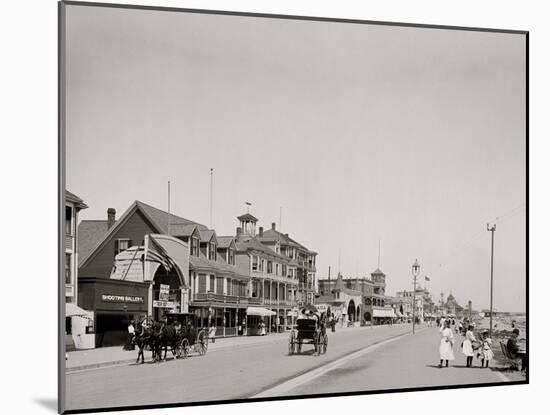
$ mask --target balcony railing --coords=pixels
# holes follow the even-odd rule
[[[233,296],[220,294],[210,293],[196,293],[193,297],[193,301],[198,302],[219,302],[233,304],[246,304],[250,301],[248,297]]]
[[[287,306],[292,307],[296,305],[296,301],[289,299],[284,300],[254,297],[248,297],[230,296],[221,294],[209,293],[196,293],[193,297],[193,301],[198,303],[203,302],[214,302],[230,304],[257,305],[282,306]]]

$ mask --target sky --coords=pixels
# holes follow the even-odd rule
[[[466,31],[117,9],[68,5],[67,10],[66,55],[66,188],[84,199],[89,208],[81,212],[80,219],[105,219],[107,208],[114,207],[119,217],[136,199],[167,210],[167,181],[171,181],[171,212],[210,226],[210,168],[214,169],[212,225],[218,235],[234,235],[238,216],[246,211],[245,201],[265,229],[275,222],[278,228],[317,253],[317,278],[340,272],[346,277],[367,276],[378,267],[378,247],[380,242],[380,268],[387,274],[387,294],[413,287],[411,267],[416,258],[421,266],[420,280],[438,300],[441,292],[453,294],[462,305],[472,299],[474,309],[489,308],[491,235],[486,224],[495,222],[494,305],[499,310],[524,311],[526,292],[526,198],[525,40],[524,35]]]

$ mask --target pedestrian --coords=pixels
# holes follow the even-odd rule
[[[466,358],[466,367],[472,367],[472,363],[474,354],[473,343],[475,341],[475,337],[472,331],[474,326],[469,325],[465,334],[465,339],[462,345],[462,351]]]
[[[489,368],[489,361],[493,359],[494,355],[491,347],[492,345],[492,340],[489,336],[488,330],[484,330],[482,334],[481,355],[481,367]]]
[[[128,332],[127,339],[126,343],[124,347],[124,350],[135,350],[135,346],[134,339],[135,331],[134,320],[131,320],[128,325],[128,329],[127,327]]]
[[[440,354],[440,362],[439,367],[442,368],[443,366],[443,361],[445,361],[445,367],[448,367],[449,361],[455,359],[453,351],[453,347],[454,343],[453,333],[450,327],[451,325],[449,320],[446,320],[443,327],[441,331],[441,338],[439,350]]]
[[[512,332],[511,338],[507,342],[506,347],[509,352],[513,358],[517,359],[521,359],[522,365],[521,370],[527,372],[527,353],[520,350],[518,343],[518,339],[520,332],[518,328],[514,328]]]

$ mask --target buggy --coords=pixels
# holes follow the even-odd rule
[[[196,315],[192,313],[169,313],[167,316],[167,323],[176,325],[175,352],[176,358],[185,358],[189,356],[191,352],[195,352],[202,356],[206,354],[208,347],[208,332],[206,329],[198,327],[198,319]]]
[[[314,344],[314,353],[318,355],[326,353],[328,344],[328,336],[326,332],[326,327],[324,314],[320,316],[315,307],[310,306],[302,310],[302,314],[296,319],[296,324],[292,329],[290,333],[288,345],[288,351],[289,355],[297,354],[301,353],[303,344]]]

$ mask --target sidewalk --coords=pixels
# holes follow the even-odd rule
[[[107,366],[127,364],[135,362],[137,358],[138,349],[131,351],[123,350],[123,346],[117,346],[67,352],[66,371],[68,373],[76,371],[98,368]],[[281,333],[271,333],[265,336],[244,336],[236,337],[216,338],[215,343],[209,342],[208,349],[208,353],[226,348],[282,341],[286,342],[289,335],[289,331]],[[336,333],[341,332],[345,332],[351,330],[372,329],[369,325],[362,327],[337,327]],[[150,358],[151,352],[146,350],[145,355],[146,360]],[[172,355],[169,351],[167,357],[171,359]],[[375,328],[380,326],[373,326]]]

